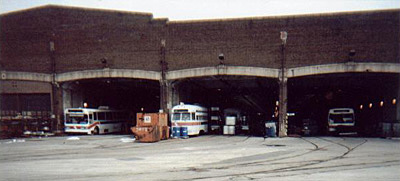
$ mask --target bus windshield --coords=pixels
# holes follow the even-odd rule
[[[182,113],[182,120],[190,120],[190,113]]]
[[[174,113],[172,119],[173,120],[183,120],[188,121],[186,120],[191,120],[190,117],[191,114],[189,113]]]
[[[180,120],[181,114],[182,113],[174,113],[172,119],[173,120]]]
[[[353,122],[353,114],[330,114],[329,117],[329,119],[333,121],[335,123],[351,122]]]
[[[66,118],[66,123],[75,124],[88,124],[88,116],[86,115],[68,115],[67,113]]]

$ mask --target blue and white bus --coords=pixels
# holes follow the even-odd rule
[[[328,119],[328,133],[331,134],[337,135],[343,133],[352,133],[352,134],[356,133],[355,124],[355,117],[354,110],[351,108],[335,108],[329,110]]]
[[[177,105],[172,108],[171,113],[171,121],[172,127],[187,127],[188,129],[188,135],[196,135],[203,134],[208,132],[208,109],[204,107],[196,105],[192,105],[181,103],[179,104],[181,105]]]
[[[66,133],[76,133],[97,134],[114,133],[121,132],[125,132],[128,127],[129,119],[129,115],[127,112],[116,110],[111,110],[106,107],[102,106],[98,109],[88,108],[71,108],[65,109],[65,119],[64,123],[65,129],[64,127]]]

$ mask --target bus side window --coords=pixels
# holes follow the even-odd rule
[[[113,120],[113,116],[112,112],[107,112],[105,113],[106,115],[106,119],[109,120]]]
[[[105,113],[103,112],[99,112],[98,115],[98,119],[101,120],[105,120]]]
[[[89,120],[93,120],[93,114],[89,114]]]
[[[93,113],[94,117],[93,121],[94,120],[97,120],[97,113]]]
[[[195,114],[196,113],[191,113],[192,117],[192,120],[196,120],[195,117],[196,119]]]

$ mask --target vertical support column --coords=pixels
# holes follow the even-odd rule
[[[168,113],[169,110],[168,105],[168,99],[170,93],[168,83],[166,78],[166,74],[168,70],[168,65],[166,61],[165,54],[165,50],[166,42],[163,38],[161,41],[160,56],[161,75],[160,86],[160,109],[164,111],[162,112]]]
[[[178,105],[180,101],[179,88],[179,83],[176,81],[172,82],[171,83],[171,94],[170,98],[171,102],[170,101],[171,105],[171,108],[176,105]]]
[[[174,105],[178,105],[179,101],[179,96],[178,91],[176,87],[176,82],[170,81],[166,81],[164,86],[164,91],[159,91],[165,96],[159,96],[166,100],[167,101],[160,101],[160,105],[161,105],[167,109],[162,109],[165,111],[169,111]]]
[[[280,88],[279,95],[279,133],[279,137],[286,137],[287,135],[287,127],[288,123],[287,116],[287,79],[286,77],[282,78],[280,76],[279,85],[279,90]]]
[[[160,109],[164,111],[162,112],[168,113],[169,107],[168,105],[169,101],[170,90],[170,86],[169,86],[167,81],[164,81],[160,80]]]
[[[279,90],[280,88],[279,95],[279,126],[278,124],[279,130],[279,137],[286,137],[287,135],[287,127],[288,123],[287,116],[287,80],[285,64],[285,48],[287,37],[287,32],[283,31],[281,31],[281,35],[280,37],[282,41],[281,50],[281,67],[279,79]]]
[[[52,75],[52,118],[55,122],[55,130],[53,126],[53,131],[58,131],[61,129],[61,121],[63,112],[62,107],[63,106],[62,101],[63,99],[62,94],[62,90],[56,80],[56,66],[55,49],[55,45],[54,40],[55,34],[53,33],[51,38],[49,42],[49,51],[50,61],[51,67],[50,67]]]
[[[400,121],[400,101],[399,103],[400,99],[400,74],[398,74],[397,83],[397,94],[395,102],[396,104],[396,120],[399,121]]]
[[[70,108],[72,107],[72,100],[71,102],[72,93],[71,93],[72,91],[66,88],[62,87],[63,95],[62,93],[63,97],[63,109]]]
[[[54,105],[54,110],[53,114],[55,115],[56,123],[57,123],[56,130],[59,131],[63,130],[63,124],[62,120],[64,119],[63,116],[64,116],[63,113],[64,112],[63,107],[63,92],[61,88],[61,87],[56,86],[55,91],[54,89],[55,93],[54,98],[55,98]]]
[[[60,121],[63,119],[63,104],[64,106],[63,99],[63,92],[62,88],[58,86],[58,84],[53,83],[52,86],[51,102],[52,104],[51,109],[52,107],[52,115],[51,117],[53,121],[53,131],[59,132],[62,128],[62,124],[64,124]]]

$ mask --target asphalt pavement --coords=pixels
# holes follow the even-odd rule
[[[79,136],[23,138],[0,140],[0,180],[297,180],[400,180],[400,139],[393,139],[348,137],[337,137],[269,138],[241,136],[200,136],[187,139],[171,139],[154,143],[137,143],[131,135],[102,135],[98,136]]]

